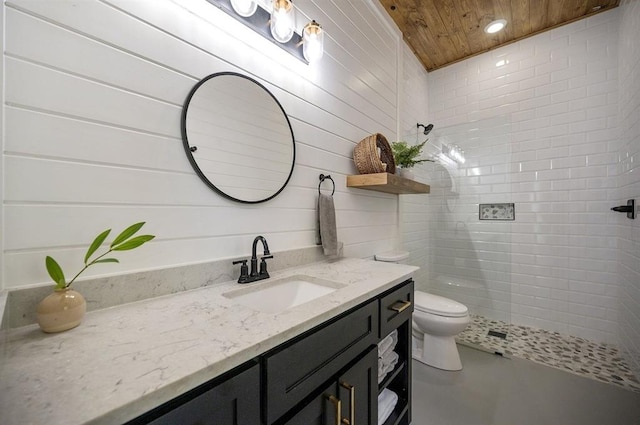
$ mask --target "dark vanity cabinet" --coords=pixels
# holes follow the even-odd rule
[[[176,424],[259,425],[378,425],[378,394],[387,387],[398,395],[398,403],[384,425],[406,425],[410,424],[411,358],[411,313],[413,309],[413,281],[409,280],[263,354],[254,360],[138,418],[130,423]],[[395,351],[400,356],[395,369],[386,376],[383,382],[378,383],[378,342],[395,329],[399,330]]]

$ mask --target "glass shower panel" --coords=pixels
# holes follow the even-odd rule
[[[511,127],[509,117],[500,117],[447,127],[434,128],[424,149],[425,156],[434,160],[416,166],[416,175],[419,180],[431,185],[431,193],[419,201],[412,197],[402,197],[402,205],[405,246],[412,251],[411,263],[422,268],[416,276],[417,289],[454,299],[466,305],[472,316],[472,324],[458,338],[459,342],[502,353],[509,352],[508,328],[511,322],[512,252],[511,246],[513,213],[517,219],[517,204],[513,210],[511,183]],[[423,202],[422,211],[417,210],[418,202]]]

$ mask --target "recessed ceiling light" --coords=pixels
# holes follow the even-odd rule
[[[506,26],[507,22],[505,19],[499,19],[491,22],[484,28],[484,32],[491,34],[495,33],[501,30]]]

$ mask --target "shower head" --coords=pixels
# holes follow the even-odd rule
[[[423,133],[424,135],[428,135],[433,128],[433,124],[424,125],[419,123],[417,123],[417,128],[423,127]]]

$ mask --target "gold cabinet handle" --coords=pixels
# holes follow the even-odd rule
[[[408,308],[412,305],[411,301],[398,301],[389,307],[389,309],[398,312],[396,313],[400,313]]]
[[[343,381],[341,382],[341,386],[346,389],[349,390],[350,396],[349,419],[343,418],[342,421],[343,425],[355,425],[355,387]]]
[[[341,412],[342,408],[341,404],[341,400],[332,395],[329,395],[328,398],[334,405],[335,411],[335,425],[341,425],[341,420],[340,422],[341,416]]]

